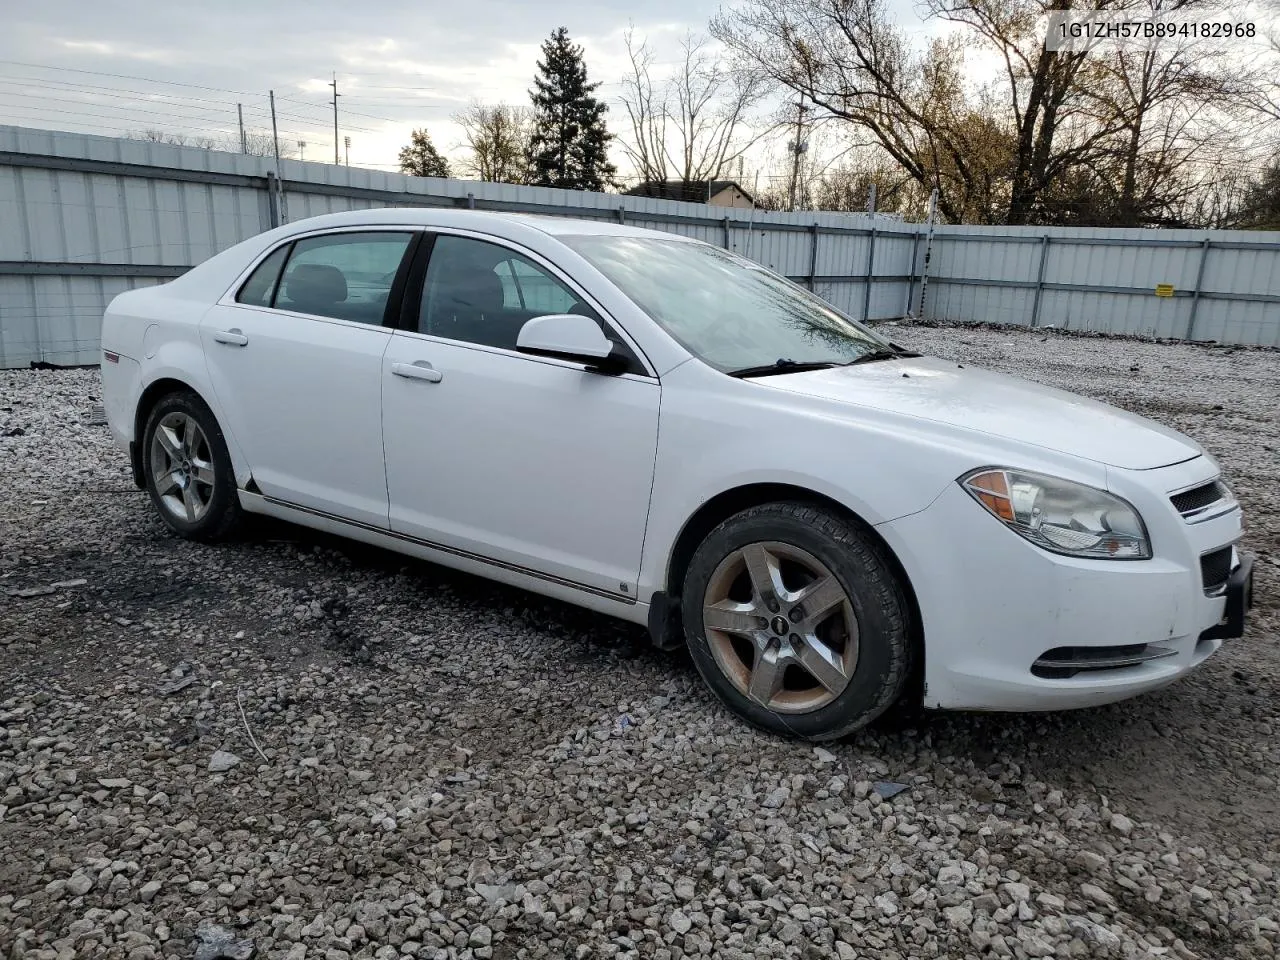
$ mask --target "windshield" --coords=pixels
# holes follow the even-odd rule
[[[783,366],[846,363],[889,348],[888,342],[835,310],[815,295],[744,258],[706,244],[628,236],[586,235],[559,238],[589,261],[697,358],[726,373],[773,366],[784,360]]]

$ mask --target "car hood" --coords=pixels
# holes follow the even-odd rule
[[[930,421],[1021,442],[1121,468],[1150,469],[1188,460],[1204,452],[1195,441],[1161,424],[1081,396],[1014,377],[925,356],[759,378],[754,382],[799,394]]]

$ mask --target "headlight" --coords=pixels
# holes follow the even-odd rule
[[[1059,554],[1089,558],[1122,560],[1151,558],[1152,554],[1148,536],[1141,518],[1134,507],[1109,492],[1067,480],[1004,468],[983,468],[959,478],[958,483],[992,514],[1021,536],[1042,548]]]

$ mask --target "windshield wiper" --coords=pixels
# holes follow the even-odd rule
[[[906,350],[898,345],[890,343],[888,348],[882,348],[871,351],[847,362],[847,365],[854,365],[863,363],[892,360],[902,358],[912,358],[921,356],[921,354]]]
[[[771,364],[747,367],[726,372],[728,376],[739,378],[774,375],[815,370],[827,369],[841,365],[837,362],[829,361],[801,362],[785,358],[782,358]]]
[[[728,371],[728,375],[737,378],[774,375],[825,369],[862,363],[903,358],[919,357],[921,354],[909,351],[891,342],[887,348],[880,348],[848,361],[819,361],[801,362],[786,358],[781,358],[771,364],[754,366]]]

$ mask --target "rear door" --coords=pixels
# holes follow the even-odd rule
[[[206,314],[201,324],[201,338],[212,383],[229,430],[246,456],[255,483],[264,495],[284,502],[382,528],[389,524],[381,425],[381,361],[392,335],[386,317],[398,300],[398,287],[421,232],[364,228],[304,236],[269,253],[243,284]]]

